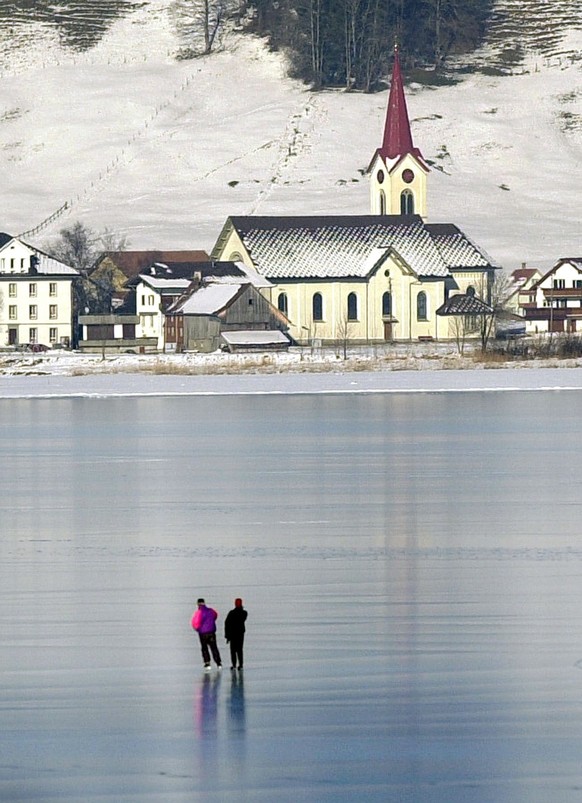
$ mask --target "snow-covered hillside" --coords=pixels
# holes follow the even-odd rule
[[[223,50],[205,58],[179,62],[175,57],[181,46],[168,0],[152,0],[114,24],[95,47],[82,53],[64,49],[53,28],[37,23],[33,47],[17,25],[0,60],[0,158],[3,215],[0,228],[47,247],[62,226],[78,219],[97,229],[110,228],[128,236],[132,248],[211,248],[226,217],[231,214],[359,214],[368,212],[368,187],[364,172],[381,136],[387,96],[330,91],[314,93],[286,77],[283,55],[269,53],[260,40],[232,33]],[[431,221],[454,222],[487,250],[495,261],[511,269],[524,261],[546,267],[561,256],[582,254],[580,236],[582,169],[582,30],[574,21],[544,54],[533,49],[538,43],[524,34],[525,61],[508,76],[468,74],[460,84],[436,89],[411,87],[408,93],[415,143],[436,167],[430,176],[429,213]],[[499,7],[512,5],[511,0],[500,0]],[[498,42],[490,50],[500,54]]]

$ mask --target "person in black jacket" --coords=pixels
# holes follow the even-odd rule
[[[230,646],[231,660],[231,669],[236,669],[238,659],[238,669],[242,671],[243,665],[243,646],[245,630],[245,622],[247,618],[247,612],[243,607],[243,602],[241,598],[237,598],[234,602],[235,607],[227,615],[225,621],[225,639]]]

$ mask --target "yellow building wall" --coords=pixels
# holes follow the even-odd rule
[[[371,214],[382,214],[382,196],[384,196],[384,214],[391,215],[401,215],[401,195],[403,191],[408,190],[412,192],[414,199],[414,213],[419,215],[425,220],[427,216],[427,173],[413,155],[407,154],[392,170],[378,154],[372,165],[370,176],[370,206]],[[404,181],[403,176],[405,170],[410,170],[414,175],[413,181],[409,183]],[[383,181],[379,180],[383,173]]]
[[[416,340],[420,337],[449,338],[448,320],[436,315],[436,310],[444,301],[444,280],[421,282],[405,268],[391,255],[368,280],[312,280],[298,281],[272,280],[275,286],[262,292],[277,308],[280,293],[287,295],[287,315],[291,323],[290,333],[299,343],[307,343],[316,338],[328,343],[347,339],[352,342],[384,342],[389,334],[384,324],[391,320],[382,316],[382,301],[385,291],[392,294],[392,325],[391,340]],[[214,256],[218,259],[242,261],[250,267],[255,267],[237,233],[233,230]],[[323,304],[323,321],[313,320],[313,297],[315,293],[321,293]],[[348,295],[356,293],[358,317],[356,321],[347,321]],[[426,293],[427,320],[417,320],[417,297],[420,292]]]

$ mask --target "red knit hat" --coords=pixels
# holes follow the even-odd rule
[[[234,602],[236,608],[237,607],[242,607],[243,605],[243,600],[240,598],[236,598]]]

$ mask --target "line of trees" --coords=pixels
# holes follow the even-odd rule
[[[482,43],[493,0],[247,0],[247,10],[251,12],[251,27],[256,33],[267,36],[273,49],[285,48],[290,54],[294,75],[310,82],[316,87],[334,86],[373,91],[387,74],[394,43],[399,42],[405,62],[410,66],[419,65],[442,68],[450,55],[471,51]]]

